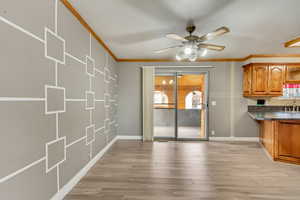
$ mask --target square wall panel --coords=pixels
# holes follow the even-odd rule
[[[65,64],[65,40],[47,28],[45,28],[45,57],[50,59],[56,61],[61,64]]]
[[[95,63],[94,59],[90,58],[92,57],[86,56],[86,73],[91,76],[94,76],[95,74]]]
[[[44,112],[47,114],[60,113],[65,112],[65,88],[54,86],[45,85],[45,95],[46,99],[45,108],[46,111]]]
[[[56,140],[50,142],[46,144],[46,171],[48,172],[50,171],[60,164],[66,160],[66,137],[63,137]]]
[[[87,91],[86,94],[86,109],[89,110],[94,109],[95,107],[95,93],[93,92]]]
[[[86,145],[88,145],[94,141],[95,139],[95,125],[91,125],[91,126],[86,127]]]

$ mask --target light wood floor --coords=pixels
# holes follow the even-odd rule
[[[274,162],[269,159],[257,143],[234,143],[212,142],[185,143],[167,142],[143,143],[135,141],[118,141],[113,146],[106,154],[80,182],[65,199],[70,200],[164,200],[198,200],[202,199],[235,200],[300,200],[300,166]]]

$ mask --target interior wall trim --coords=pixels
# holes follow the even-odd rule
[[[101,45],[105,48],[114,59],[117,62],[153,62],[151,63],[160,62],[177,62],[182,63],[187,61],[178,61],[174,59],[155,59],[123,58],[118,58],[110,49],[101,38],[91,27],[84,19],[68,0],[60,0],[69,10],[79,21],[92,35],[99,43]],[[272,57],[276,58],[280,57],[281,58],[300,58],[300,54],[251,54],[247,56],[239,58],[215,58],[199,59],[195,62],[243,62],[249,60],[247,59],[256,58],[272,58]]]
[[[117,140],[142,140],[142,136],[119,136],[121,135],[117,136],[103,149],[83,168],[62,188],[61,188],[59,192],[54,195],[51,199],[52,200],[63,200],[66,195],[75,187],[78,183],[87,173],[97,162],[97,161],[103,157],[103,156],[111,147]]]
[[[101,45],[102,45],[104,49],[108,51],[111,56],[117,61],[118,60],[116,56],[114,54],[104,42],[96,33],[84,19],[78,12],[71,4],[68,0],[60,0],[78,20],[92,35],[100,44]]]
[[[240,142],[238,141],[254,142],[259,142],[259,138],[257,137],[209,137],[209,141],[230,141],[235,142],[233,141]]]
[[[233,137],[229,136],[231,137],[209,137],[209,141],[229,141],[233,142],[235,141],[237,142],[242,141],[255,142],[259,142],[259,138],[257,137]],[[122,135],[118,135],[117,138],[119,140],[141,140],[142,138],[142,136],[130,136]]]
[[[118,140],[142,140],[142,136],[131,136],[119,135],[117,136]]]
[[[109,150],[112,145],[118,140],[118,136],[116,136],[111,142],[94,157],[91,161],[74,176],[63,188],[61,188],[59,192],[54,195],[51,199],[52,200],[63,200],[64,198],[77,184],[87,173],[97,162],[99,159],[103,157],[107,150]]]

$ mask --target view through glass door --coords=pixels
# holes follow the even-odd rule
[[[156,74],[155,79],[154,102],[154,138],[156,139],[201,140],[206,140],[207,136],[206,132],[207,126],[207,73],[179,73],[175,73],[166,75],[161,73]]]
[[[172,139],[176,139],[176,125],[175,121],[176,113],[176,78],[175,74],[168,75],[164,74],[157,74],[155,77],[155,88],[153,96],[154,101],[153,105],[154,105],[153,111],[154,119],[153,121],[154,125],[154,138]]]
[[[206,139],[206,93],[206,89],[205,87],[206,83],[205,78],[205,74],[186,73],[182,74],[182,73],[177,75],[177,103],[178,101],[177,108],[177,139]]]

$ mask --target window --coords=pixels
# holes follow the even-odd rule
[[[202,92],[198,91],[193,91],[189,93],[188,93],[185,98],[185,108],[188,109],[201,109],[202,107]]]
[[[159,91],[155,91],[154,94],[154,104],[168,104],[168,96],[163,92]]]

